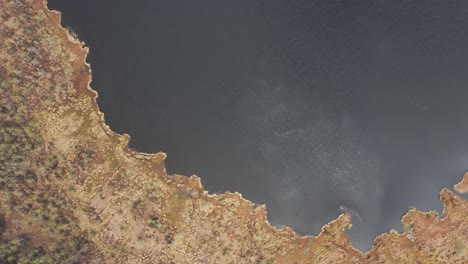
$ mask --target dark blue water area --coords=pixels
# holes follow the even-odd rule
[[[444,187],[451,189],[468,168],[468,73],[468,1],[312,1],[248,0],[94,1],[50,0],[49,7],[63,11],[63,24],[70,27],[91,48],[88,58],[93,70],[92,88],[99,92],[98,104],[112,130],[132,135],[131,147],[139,151],[168,153],[166,164],[169,173],[200,176],[205,187],[211,192],[238,191],[251,201],[267,204],[269,221],[278,226],[288,225],[301,234],[317,234],[321,227],[344,211],[353,212],[355,227],[349,231],[353,245],[364,250],[369,248],[375,236],[392,228],[401,229],[400,218],[411,206],[423,210],[441,210],[438,193]]]

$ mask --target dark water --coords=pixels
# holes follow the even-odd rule
[[[468,168],[468,73],[468,1],[315,1],[311,0],[283,1],[278,0],[130,1],[52,0],[49,7],[63,11],[63,24],[71,27],[91,49],[88,59],[93,69],[93,88],[99,92],[98,102],[112,130],[132,135],[131,147],[144,152],[168,152],[167,166],[170,173],[201,176],[203,183],[210,192],[238,191],[254,202],[267,204],[272,224],[292,226],[300,234],[317,234],[321,226],[334,218],[344,209],[355,212],[355,228],[349,232],[354,246],[367,250],[375,235],[393,228],[400,229],[399,219],[410,206],[424,210],[441,209],[437,194],[442,187],[452,187]]]

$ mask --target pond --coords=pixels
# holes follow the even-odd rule
[[[451,189],[468,168],[468,88],[468,2],[464,1],[283,1],[277,0],[133,1],[49,0],[50,8],[62,11],[63,25],[71,28],[90,48],[89,61],[93,71],[92,88],[99,92],[98,104],[112,130],[132,135],[131,147],[141,152],[168,152],[166,164],[169,173],[200,176],[205,187],[211,192],[237,191],[253,202],[267,205],[270,222],[278,226],[290,226],[300,234],[317,234],[322,226],[344,211],[353,213],[355,227],[349,231],[353,245],[363,250],[368,249],[376,235],[392,228],[401,229],[399,219],[411,206],[423,210],[441,209],[437,194],[444,187]]]

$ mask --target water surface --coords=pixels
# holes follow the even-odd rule
[[[442,187],[452,187],[462,176],[468,165],[468,108],[465,104],[468,98],[468,2],[460,0],[450,1],[286,1],[276,0],[132,1],[50,0],[50,8],[63,10],[63,24],[71,27],[90,48],[89,60],[93,70],[93,88],[99,92],[98,102],[112,130],[132,135],[131,147],[140,151],[151,152],[163,151],[168,153],[167,166],[169,173],[200,176],[205,187],[211,192],[238,191],[251,201],[267,204],[270,221],[277,226],[288,225],[301,234],[317,234],[322,226],[344,211],[353,212],[355,227],[350,232],[352,243],[359,248],[368,249],[375,235],[393,228],[400,229],[399,219],[410,206],[424,210],[441,209],[437,194]]]

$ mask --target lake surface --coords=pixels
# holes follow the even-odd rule
[[[250,200],[267,205],[270,222],[278,226],[288,225],[301,234],[317,234],[322,226],[344,211],[353,212],[355,226],[349,233],[354,246],[366,250],[375,236],[392,228],[401,229],[399,219],[411,206],[422,210],[441,209],[437,194],[443,186],[451,189],[468,168],[468,9],[468,1],[345,1],[215,0],[193,1],[50,0],[49,7],[63,12],[63,24],[70,27],[91,48],[88,58],[93,70],[92,88],[99,92],[98,104],[112,130],[132,135],[131,147],[139,151],[168,153],[166,164],[169,173],[200,176],[205,187],[211,192],[238,191]]]

